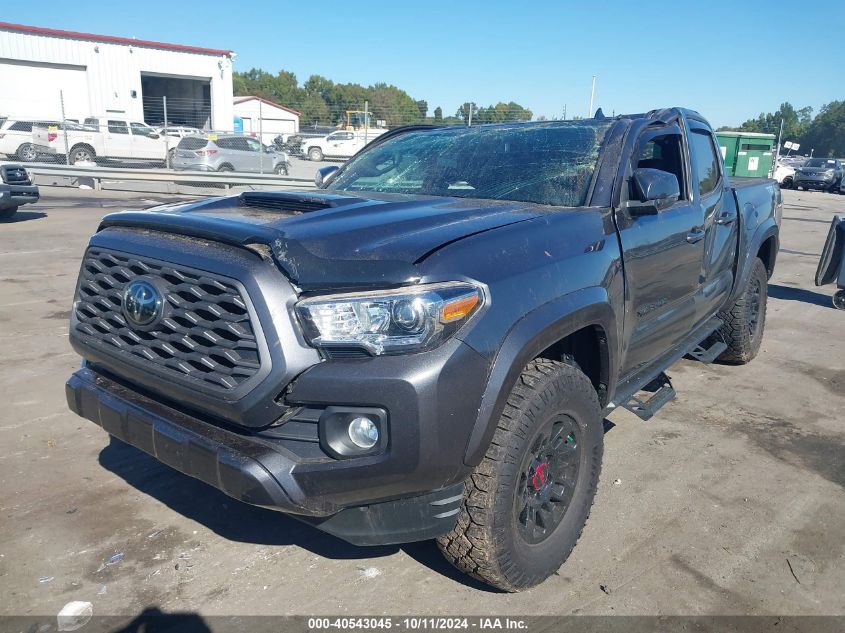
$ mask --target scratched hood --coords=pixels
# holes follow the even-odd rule
[[[542,207],[521,203],[440,197],[422,197],[393,194],[337,194],[325,192],[282,193],[248,192],[238,196],[157,207],[143,211],[128,211],[105,216],[99,228],[130,227],[151,229],[244,245],[264,244],[268,246],[279,268],[297,285],[304,290],[361,286],[391,286],[414,281],[419,277],[415,265],[443,246],[472,235],[536,217],[542,213]]]

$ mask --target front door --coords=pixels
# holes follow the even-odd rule
[[[622,367],[623,378],[641,370],[681,341],[693,325],[705,235],[701,209],[694,199],[684,153],[684,138],[677,123],[649,128],[641,134],[634,152],[629,174],[639,168],[659,169],[673,174],[678,178],[681,196],[676,203],[653,214],[634,217],[622,206],[617,213],[617,222],[624,255],[624,265],[627,283],[625,323],[628,345]],[[630,194],[623,191],[623,200]]]
[[[108,120],[106,130],[104,136],[104,144],[105,156],[113,158],[132,158],[132,141],[127,122],[120,120]]]
[[[165,141],[151,128],[144,123],[136,122],[130,122],[130,129],[132,137],[133,158],[155,160],[164,160],[165,156]]]

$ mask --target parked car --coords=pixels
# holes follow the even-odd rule
[[[33,125],[52,126],[60,127],[62,123],[54,121],[33,121],[14,119],[5,119],[0,124],[0,153],[19,161],[26,162],[34,161],[37,156],[32,140]],[[70,126],[75,122],[68,122]]]
[[[810,159],[802,166],[796,169],[794,177],[794,184],[797,189],[838,191],[843,177],[843,166],[838,159],[816,157]]]
[[[157,128],[156,131],[159,135],[182,139],[187,136],[194,136],[201,135],[205,132],[197,128],[185,126],[174,126],[165,128],[161,127]]]
[[[180,170],[225,171],[275,173],[281,175],[288,175],[290,166],[288,156],[272,147],[265,147],[256,139],[250,136],[234,134],[228,135],[213,135],[189,136],[180,140],[171,162],[173,169]]]
[[[16,214],[19,206],[37,202],[39,198],[39,191],[37,186],[32,183],[31,177],[25,168],[21,165],[7,163],[0,166],[0,220],[9,220]]]
[[[82,125],[68,128],[67,145],[69,152],[68,162],[72,165],[81,162],[95,162],[99,160],[138,161],[165,162],[167,143],[157,131],[144,123],[125,119],[101,117],[89,117],[84,120]],[[49,155],[64,154],[65,150],[64,134],[57,125],[38,125],[33,127],[32,140],[36,153]]]
[[[325,159],[348,159],[360,150],[367,144],[386,132],[386,130],[374,128],[365,132],[361,130],[357,131],[342,130],[336,131],[322,138],[304,138],[300,151],[312,161],[321,161]]]
[[[538,584],[557,570],[573,550],[590,512],[601,469],[605,415],[622,406],[646,420],[676,395],[664,371],[687,354],[702,362],[749,363],[760,350],[766,315],[767,284],[778,253],[781,193],[773,179],[729,179],[712,130],[701,114],[674,107],[633,116],[461,127],[397,129],[380,137],[344,166],[319,169],[318,191],[261,192],[109,215],[102,220],[83,257],[69,331],[71,344],[86,360],[66,385],[70,409],[174,468],[245,502],[286,512],[359,546],[437,539],[442,552],[456,567],[502,590],[515,591]]]
[[[772,177],[775,179],[782,188],[792,189],[794,185],[794,177],[796,169],[788,164],[778,161]]]

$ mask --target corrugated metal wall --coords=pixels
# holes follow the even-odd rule
[[[143,120],[141,73],[205,80],[210,82],[212,127],[219,130],[232,130],[233,123],[232,65],[229,57],[58,37],[0,30],[0,66],[17,81],[0,83],[0,115],[12,118],[61,118],[59,91],[66,84],[74,83],[72,70],[84,70],[87,81],[88,102],[67,84],[66,117],[80,120],[90,115],[123,114],[128,118]]]

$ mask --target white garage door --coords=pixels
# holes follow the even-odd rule
[[[62,90],[67,118],[82,120],[91,114],[86,67],[80,66],[36,63],[5,59],[0,59],[0,115],[11,118],[56,119],[61,118],[60,92]]]

